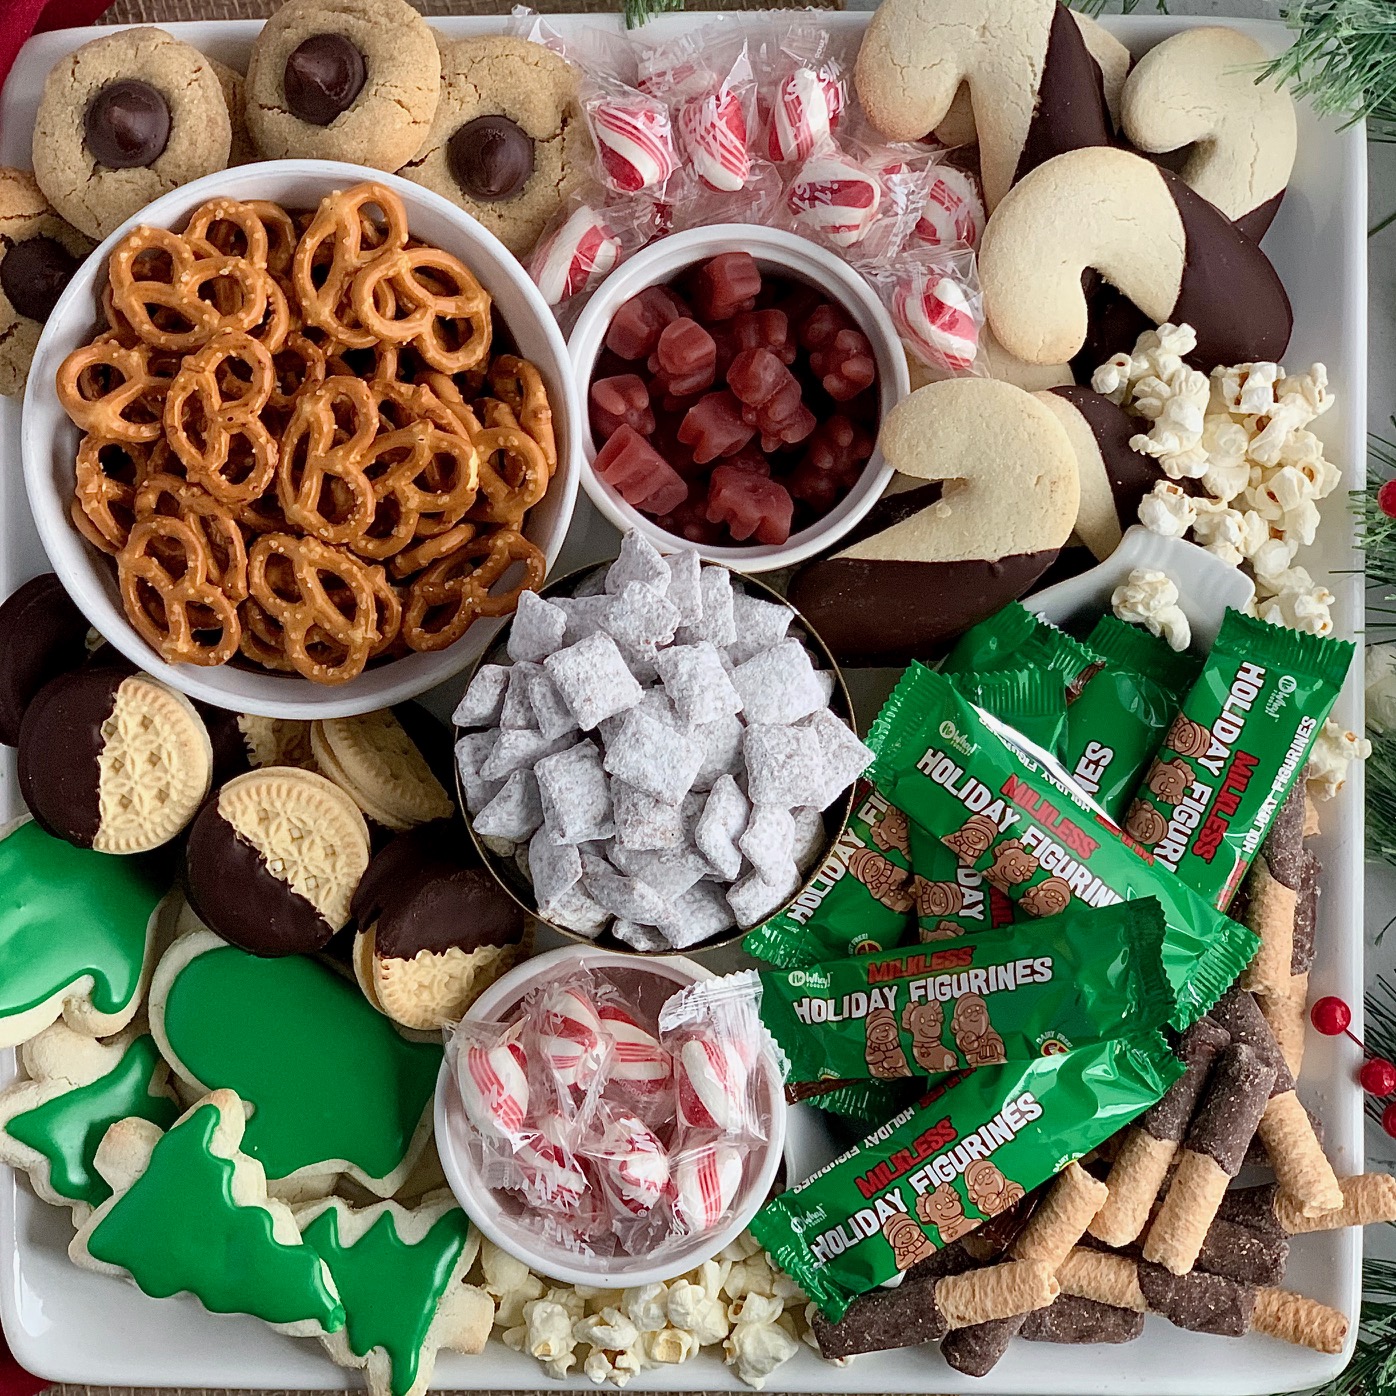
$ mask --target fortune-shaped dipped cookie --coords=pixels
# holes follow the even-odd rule
[[[842,662],[853,664],[899,664],[932,657],[971,626],[1027,592],[1055,558],[1076,524],[1080,496],[1075,449],[1053,411],[1029,394],[1011,385],[984,379],[962,379],[924,386],[896,407],[884,422],[879,445],[886,460],[903,476],[926,482],[883,497],[837,554],[801,567],[791,583],[789,597]]]

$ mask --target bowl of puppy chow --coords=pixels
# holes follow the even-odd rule
[[[476,666],[454,715],[457,788],[470,833],[489,869],[526,912],[564,935],[620,951],[661,954],[717,948],[796,904],[816,880],[849,816],[855,783],[873,756],[856,735],[851,700],[837,665],[818,635],[776,591],[686,550],[663,555],[640,532],[630,532],[615,559],[571,574],[521,598],[518,610]]]

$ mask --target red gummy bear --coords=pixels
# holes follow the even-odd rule
[[[839,330],[825,346],[811,351],[809,356],[810,366],[826,392],[836,401],[847,402],[869,387],[876,379],[876,365],[870,342],[859,330],[849,328]]]
[[[708,521],[725,524],[735,541],[742,542],[753,537],[761,544],[780,545],[788,539],[793,516],[794,502],[786,488],[778,482],[733,465],[722,465],[713,470],[706,503]]]
[[[688,307],[669,287],[651,285],[621,305],[613,318],[605,338],[606,347],[621,358],[630,361],[645,359],[654,351],[662,330],[672,322],[689,314]]]
[[[829,302],[821,302],[806,311],[798,320],[798,342],[807,352],[827,347],[841,330],[853,328],[852,322],[841,308]]]
[[[650,443],[630,426],[622,424],[610,437],[597,455],[595,465],[596,474],[634,507],[654,515],[669,514],[688,498],[689,486]]]
[[[769,350],[787,366],[794,362],[797,352],[797,346],[785,312],[778,309],[766,309],[740,313],[731,322],[737,351],[764,347]]]
[[[657,519],[657,524],[667,532],[698,546],[715,546],[727,541],[725,531],[722,525],[708,520],[706,513],[706,501],[702,497],[691,497],[671,513]]]
[[[628,426],[641,435],[652,436],[656,423],[648,389],[643,380],[633,373],[595,380],[590,387],[590,420],[596,437],[603,443],[622,425]]]
[[[731,457],[725,460],[720,468],[744,471],[766,477],[771,476],[771,463],[763,452],[754,445],[749,445]]]
[[[649,356],[648,367],[663,387],[667,398],[683,398],[705,390],[712,386],[715,374],[717,347],[712,335],[694,320],[684,317],[667,324],[660,334],[654,352]]]
[[[754,428],[743,420],[742,405],[731,391],[720,391],[706,394],[688,410],[678,430],[678,440],[693,448],[693,460],[700,465],[722,456],[734,455],[752,439]]]
[[[699,318],[706,322],[727,320],[741,312],[752,310],[761,288],[761,273],[753,257],[747,252],[732,252],[717,255],[701,266],[694,276],[692,289],[694,305]]]
[[[769,451],[802,440],[812,432],[816,423],[812,413],[803,405],[801,385],[787,366],[768,348],[744,350],[733,362],[728,372],[728,382],[733,392],[743,403],[742,419],[762,432],[762,449]]]
[[[789,477],[788,486],[793,497],[822,512],[827,512],[856,483],[873,451],[873,438],[842,415],[836,415],[817,427],[811,437],[803,459]]]

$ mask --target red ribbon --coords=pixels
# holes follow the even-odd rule
[[[32,33],[93,24],[108,7],[112,0],[0,0],[0,86],[6,80],[20,49]]]

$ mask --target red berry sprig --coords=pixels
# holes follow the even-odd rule
[[[1382,484],[1377,493],[1376,499],[1378,507],[1382,513],[1391,518],[1396,518],[1396,478]]]
[[[1316,1001],[1311,1009],[1310,1018],[1315,1030],[1326,1036],[1346,1035],[1366,1054],[1365,1046],[1350,1030],[1352,1015],[1349,1006],[1337,996],[1327,996]],[[1396,1094],[1396,1064],[1382,1057],[1370,1057],[1363,1064],[1358,1079],[1364,1090],[1379,1098]],[[1396,1100],[1383,1111],[1382,1127],[1389,1136],[1396,1137]],[[1396,490],[1393,490],[1392,505],[1396,509]],[[1396,480],[1387,483],[1396,487]]]

